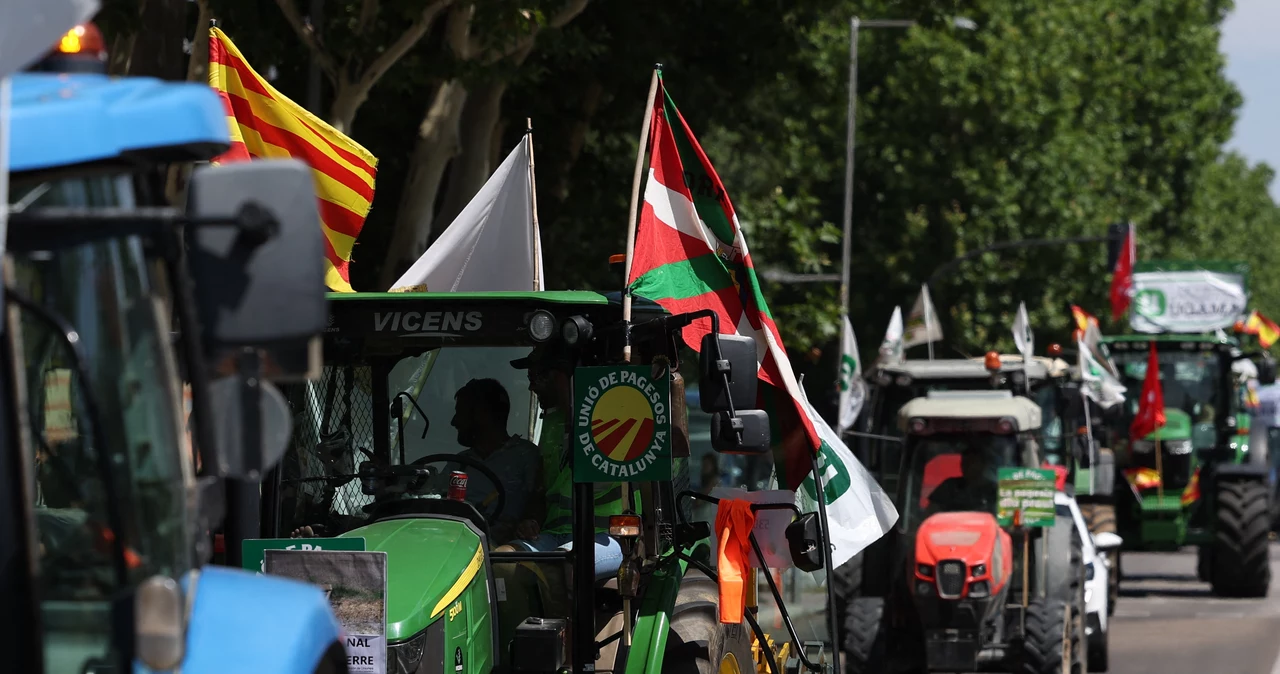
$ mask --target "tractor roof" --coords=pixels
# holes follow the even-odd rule
[[[904,374],[914,379],[953,379],[986,378],[991,374],[986,369],[982,357],[961,359],[913,360],[882,366],[883,371],[893,375]],[[1040,357],[1035,357],[1025,370],[1029,379],[1039,380],[1065,372],[1066,362]],[[1001,355],[1001,371],[1007,373],[1023,371],[1022,357],[1017,355]]]
[[[1018,431],[1034,430],[1041,426],[1041,408],[1033,401],[1023,396],[1014,396],[1008,391],[952,391],[948,392],[931,392],[927,396],[914,399],[901,408],[899,414],[900,425],[905,430],[910,420],[916,418],[977,419],[1012,417],[1015,421]]]
[[[114,162],[207,160],[226,150],[230,143],[225,111],[214,91],[205,84],[168,82],[146,77],[112,77],[96,74],[64,74],[20,73],[12,76],[12,97],[9,169],[16,173],[42,171],[71,166]]]

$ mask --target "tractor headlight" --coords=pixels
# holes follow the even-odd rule
[[[563,339],[568,345],[573,346],[590,341],[593,331],[593,326],[584,316],[573,316],[565,320],[561,327],[561,335]]]
[[[985,564],[976,564],[972,566],[971,573],[972,577],[981,577],[986,575],[987,570]]]
[[[934,575],[934,567],[930,565],[924,564],[917,564],[917,573],[921,576],[927,578],[932,578]]]
[[[933,587],[931,583],[921,581],[916,584],[916,591],[919,596],[929,596],[932,592]]]
[[[1176,440],[1166,441],[1162,443],[1163,446],[1168,453],[1172,455],[1184,455],[1192,453],[1192,443],[1190,439]]]
[[[387,650],[388,660],[386,674],[417,674],[425,656],[432,655],[437,663],[441,660],[444,647],[444,620],[440,619],[406,641],[388,645]],[[432,658],[427,656],[427,665],[431,664]]]
[[[1136,453],[1149,453],[1154,451],[1154,442],[1147,440],[1136,440],[1131,443],[1131,450]]]
[[[530,337],[536,342],[544,342],[551,338],[554,333],[557,326],[554,316],[550,312],[543,310],[538,310],[531,315],[528,321],[528,329]]]
[[[988,582],[984,580],[975,582],[970,585],[969,596],[972,598],[987,598],[990,594],[990,586]]]

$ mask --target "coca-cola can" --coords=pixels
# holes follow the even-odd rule
[[[449,481],[448,498],[457,501],[461,501],[465,500],[468,478],[467,473],[460,471],[451,471]]]

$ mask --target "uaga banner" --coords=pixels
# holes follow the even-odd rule
[[[1202,270],[1138,272],[1134,274],[1134,295],[1130,318],[1131,327],[1136,331],[1146,333],[1174,332],[1179,333],[1201,333],[1228,328],[1241,318],[1246,308],[1247,300],[1243,275],[1238,273]]]

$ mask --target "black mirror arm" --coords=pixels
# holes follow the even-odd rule
[[[718,505],[722,499],[690,490],[685,490],[676,495],[677,503],[676,515],[682,519],[681,511],[679,507],[681,499],[692,499],[701,501],[712,504]],[[791,510],[798,518],[802,514],[797,506],[793,503],[753,503],[749,505],[753,512],[758,512],[764,510]]]
[[[98,469],[101,473],[109,523],[113,527],[122,527],[124,521],[113,475],[112,463],[104,434],[103,418],[92,390],[87,361],[78,332],[67,320],[44,307],[12,288],[5,288],[5,298],[32,314],[54,330],[63,338],[71,353],[72,365],[82,384],[81,390],[84,406],[91,427],[90,432]],[[123,532],[112,536],[113,566],[116,581],[122,587],[127,586],[128,575],[124,549]]]

